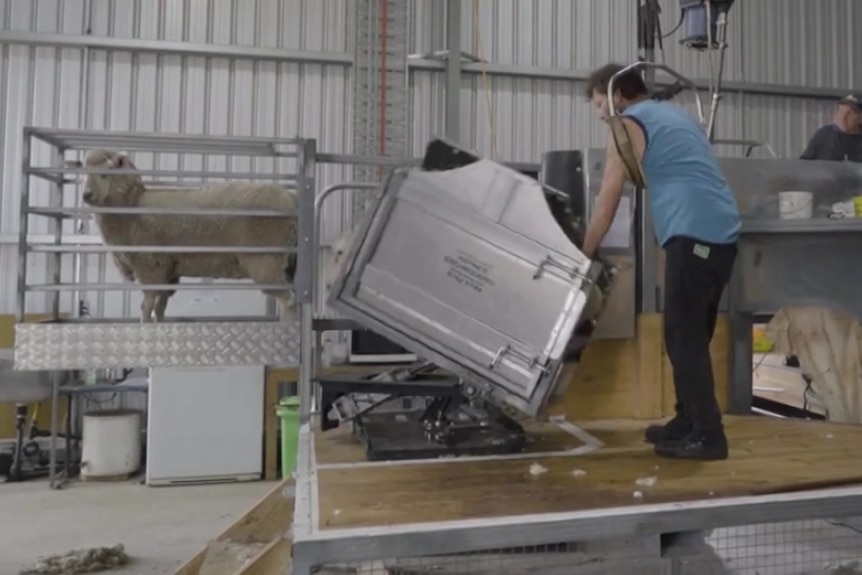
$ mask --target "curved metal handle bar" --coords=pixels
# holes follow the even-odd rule
[[[317,264],[320,251],[320,232],[323,212],[321,208],[325,200],[335,192],[343,190],[377,190],[381,188],[381,184],[365,182],[344,182],[331,185],[326,188],[315,198],[314,205],[314,223],[312,247],[312,299],[316,293],[318,270]]]
[[[612,76],[608,84],[607,94],[609,113],[612,117],[618,115],[613,103],[614,84],[618,77],[630,71],[643,68],[652,68],[666,72],[691,89],[694,93],[699,121],[702,126],[706,129],[704,110],[703,104],[698,90],[694,82],[673,69],[666,65],[651,62],[639,61],[627,66]]]

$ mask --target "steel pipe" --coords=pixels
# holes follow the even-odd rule
[[[293,50],[285,49],[169,41],[131,38],[105,37],[86,35],[71,35],[10,30],[0,31],[0,44],[20,45],[42,47],[90,49],[183,56],[274,61],[284,63],[288,62],[304,64],[329,65],[348,67],[353,66],[353,58],[351,54],[342,52]]]
[[[207,290],[281,290],[293,287],[292,283],[272,284],[240,283],[189,283],[167,284],[119,283],[95,283],[73,284],[33,284],[26,287],[27,292],[59,292],[72,290],[89,291],[126,291],[157,290],[162,291]]]
[[[59,244],[31,245],[27,246],[29,252],[42,253],[170,253],[208,253],[261,254],[265,253],[277,254],[297,253],[297,247],[261,246],[180,246],[100,245],[79,245]]]
[[[39,207],[26,207],[27,214],[55,217],[62,215],[93,214],[138,215],[177,215],[200,216],[231,216],[254,217],[296,217],[297,210],[284,211],[251,209],[247,210],[238,209],[190,208],[165,208],[143,207],[109,208],[83,207],[79,208],[71,207]]]

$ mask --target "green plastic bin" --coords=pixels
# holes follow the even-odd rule
[[[280,420],[281,436],[281,460],[282,478],[285,479],[291,477],[295,468],[298,448],[299,422],[299,398],[295,396],[292,396],[281,399],[276,409],[276,413]]]

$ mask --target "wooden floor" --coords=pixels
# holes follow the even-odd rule
[[[730,441],[731,457],[723,462],[685,462],[659,459],[642,439],[643,422],[623,421],[591,422],[580,427],[604,445],[594,451],[577,455],[542,456],[542,451],[564,451],[584,446],[585,441],[562,430],[545,426],[532,430],[536,440],[520,459],[450,460],[422,463],[375,464],[366,462],[361,449],[339,430],[315,435],[320,529],[346,528],[497,517],[509,515],[548,513],[699,499],[774,493],[862,483],[862,458],[858,457],[862,438],[862,427],[762,417],[727,416],[725,422]],[[546,471],[536,474],[530,472],[533,464],[541,465]]]

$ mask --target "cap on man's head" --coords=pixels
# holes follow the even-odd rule
[[[837,101],[840,106],[842,104],[847,105],[854,107],[857,111],[862,111],[862,95],[850,94]]]

